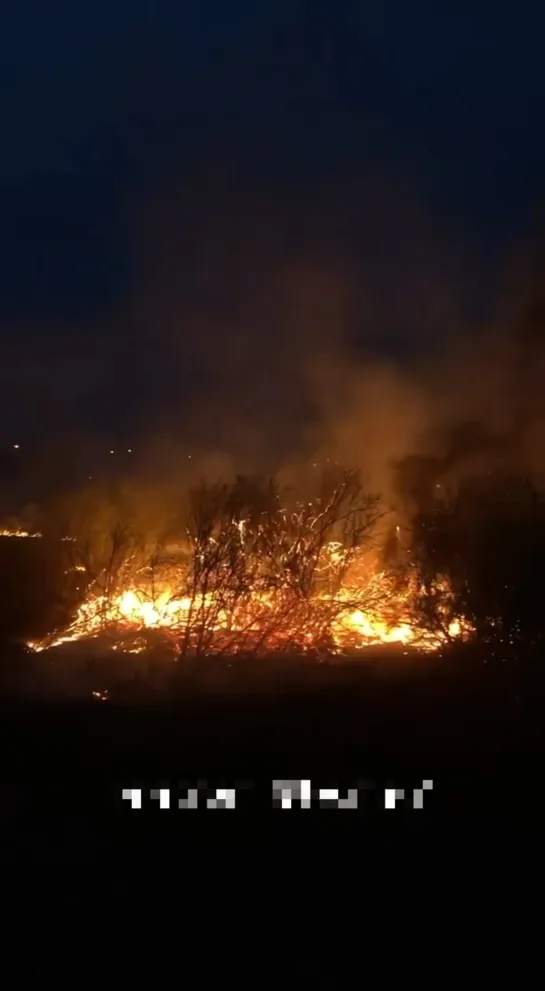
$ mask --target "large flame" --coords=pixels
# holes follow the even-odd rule
[[[432,629],[419,625],[414,619],[413,603],[417,590],[414,579],[407,578],[401,584],[393,575],[383,571],[369,575],[362,556],[356,557],[335,591],[327,591],[327,575],[341,563],[345,552],[339,543],[331,541],[324,547],[316,570],[325,581],[314,589],[310,597],[302,598],[287,583],[275,589],[261,589],[256,570],[253,586],[235,594],[232,589],[220,588],[205,592],[178,593],[182,583],[178,571],[174,577],[168,567],[154,576],[153,582],[130,583],[110,594],[91,589],[68,628],[29,646],[38,651],[61,644],[107,633],[114,638],[134,634],[133,645],[126,648],[134,652],[146,649],[145,631],[158,631],[177,647],[211,653],[225,653],[262,649],[324,650],[333,654],[380,644],[401,644],[432,652],[451,639],[464,636],[470,628],[461,618],[450,618],[445,604],[445,622]],[[446,604],[449,598],[448,586],[443,582],[438,588]]]

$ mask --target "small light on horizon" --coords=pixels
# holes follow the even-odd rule
[[[114,450],[109,450],[111,451],[108,453],[113,454],[115,453]]]
[[[129,448],[128,451],[128,453],[131,453],[132,451],[133,450]]]
[[[14,449],[19,449],[20,445],[19,444],[15,444],[13,445]]]

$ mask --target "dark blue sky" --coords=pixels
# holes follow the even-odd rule
[[[379,3],[277,0],[273,3],[213,0],[184,4],[162,0],[126,3],[6,0],[0,15],[1,110],[3,143],[0,179],[15,183],[40,173],[152,176],[203,149],[211,139],[268,160],[271,154],[285,165],[295,158],[302,167],[326,170],[392,156],[400,165],[422,171],[432,187],[460,206],[465,200],[491,221],[517,215],[540,186],[545,150],[539,122],[545,83],[541,46],[544,16],[533,3],[499,4],[482,0],[448,2],[389,0]]]
[[[21,326],[26,349],[34,340],[49,340],[63,368],[65,339],[85,320],[104,321],[133,287],[136,269],[135,218],[150,196],[222,162],[242,184],[249,175],[289,210],[289,189],[324,182],[339,186],[367,174],[394,176],[430,212],[442,236],[474,245],[484,273],[492,260],[524,232],[544,197],[545,135],[542,126],[545,80],[542,45],[545,16],[534,3],[500,4],[487,0],[387,0],[371,4],[361,2],[206,0],[200,3],[79,0],[5,0],[0,11],[0,118],[2,125],[2,155],[0,159],[0,319],[6,366],[17,376]]]

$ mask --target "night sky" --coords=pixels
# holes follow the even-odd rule
[[[2,156],[0,160],[0,329],[2,345],[2,438],[32,436],[65,427],[125,433],[150,412],[178,397],[221,387],[222,362],[188,361],[202,335],[196,313],[209,328],[213,311],[224,334],[237,335],[235,317],[260,325],[255,339],[278,332],[250,302],[256,276],[280,258],[308,259],[309,244],[328,248],[336,275],[357,256],[377,266],[372,286],[401,286],[406,311],[423,312],[418,280],[427,281],[438,321],[445,328],[437,286],[444,274],[457,299],[485,306],[501,260],[525,235],[542,205],[545,143],[542,120],[545,81],[542,52],[544,17],[533,3],[510,5],[476,0],[363,3],[280,0],[270,3],[216,0],[196,3],[6,0],[0,14]],[[406,263],[425,241],[421,263],[405,278]],[[374,312],[379,333],[388,323],[380,304],[373,305],[364,323]],[[393,351],[411,352],[411,333],[400,343],[392,331]],[[241,288],[235,305],[228,294],[234,282]],[[232,264],[233,244],[238,245],[238,267]],[[249,284],[249,316],[243,297]]]

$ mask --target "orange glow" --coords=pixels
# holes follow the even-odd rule
[[[5,529],[0,531],[0,536],[5,537],[32,538],[39,538],[43,535],[39,532],[31,533],[25,530],[19,529]]]
[[[129,584],[109,596],[91,591],[67,629],[29,646],[36,651],[106,633],[114,638],[134,634],[133,644],[122,649],[135,653],[147,650],[145,631],[158,631],[175,647],[184,644],[187,649],[215,654],[245,651],[286,650],[315,651],[335,654],[379,644],[400,644],[428,651],[436,650],[450,639],[464,636],[470,629],[461,619],[448,620],[446,615],[444,627],[432,632],[419,626],[412,617],[414,600],[418,590],[413,580],[407,579],[402,585],[385,571],[369,575],[362,556],[353,559],[340,584],[332,591],[327,590],[328,580],[343,563],[346,552],[339,542],[331,541],[323,547],[315,570],[319,580],[309,598],[301,597],[285,576],[284,583],[273,589],[261,587],[257,562],[252,569],[253,585],[242,592],[227,585],[208,591],[182,594],[176,590],[188,585],[189,575],[165,567],[154,576],[153,588],[144,582],[138,586]],[[448,602],[448,589],[443,585],[442,592]]]

